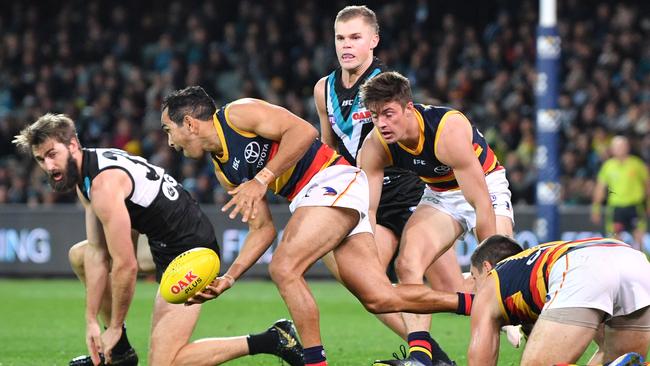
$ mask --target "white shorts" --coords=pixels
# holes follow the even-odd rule
[[[460,189],[441,192],[437,192],[431,189],[427,186],[419,203],[430,206],[449,215],[457,221],[458,221],[466,233],[472,231],[476,225],[476,213],[473,207],[468,203]],[[488,189],[494,210],[496,216],[505,216],[511,219],[514,225],[514,219],[511,201],[511,193],[509,190],[509,184],[506,178],[506,173],[505,168],[492,172],[485,177]]]
[[[295,196],[290,205],[290,210],[292,213],[299,207],[312,206],[339,207],[350,208],[359,212],[360,216],[360,220],[356,227],[347,235],[351,236],[358,233],[367,232],[372,234],[372,228],[368,217],[369,205],[369,188],[367,178],[364,172],[360,169],[356,167],[345,165],[334,165],[323,170],[316,174],[302,190]]]
[[[650,265],[644,253],[625,246],[609,247],[599,246],[577,249],[568,253],[553,264],[549,277],[548,292],[543,310],[559,308],[589,308],[598,309],[608,314],[608,318],[626,315],[650,305]]]

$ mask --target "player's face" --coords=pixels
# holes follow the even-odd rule
[[[404,108],[398,101],[392,101],[377,107],[376,110],[371,110],[371,114],[373,123],[387,143],[393,143],[404,140],[406,137],[408,118],[410,111],[409,105],[412,106],[412,102]]]
[[[346,70],[353,70],[357,68],[365,62],[372,56],[372,50],[377,46],[379,39],[372,26],[367,23],[360,16],[346,21],[338,21],[335,25],[335,44],[338,61],[342,68]]]
[[[34,146],[32,150],[35,159],[39,165],[47,174],[49,183],[53,190],[57,192],[68,192],[74,189],[79,180],[80,175],[78,170],[77,163],[70,151],[70,147],[52,138],[48,138],[42,144]]]
[[[200,145],[198,144],[197,137],[191,133],[188,127],[185,123],[181,126],[180,126],[170,119],[166,108],[161,115],[161,126],[168,138],[168,145],[177,151],[182,151],[185,157],[195,159],[199,159],[203,156],[204,152]]]

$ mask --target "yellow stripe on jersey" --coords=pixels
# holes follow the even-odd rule
[[[280,176],[273,181],[270,185],[270,186],[273,191],[273,192],[277,194],[287,183],[290,179],[295,169],[296,165],[293,165]]]
[[[226,122],[234,131],[243,136],[249,138],[253,138],[257,136],[255,133],[250,132],[242,130],[237,127],[233,124],[231,122],[229,116],[229,111],[231,104],[228,104],[225,109],[224,111],[224,115],[226,120]]]
[[[393,160],[392,155],[385,140],[384,141],[383,137],[377,128],[373,128],[373,129],[378,137],[378,138],[381,143],[384,150],[385,151],[390,163],[390,165],[393,165]]]
[[[425,138],[424,133],[424,121],[422,116],[417,109],[413,108],[414,113],[419,125],[419,138],[417,147],[415,149],[411,149],[402,144],[398,141],[398,145],[404,150],[413,155],[420,155],[422,151],[424,143]]]
[[[478,145],[475,150],[475,154],[477,158],[478,157],[482,154],[483,150],[483,148],[479,145]],[[496,164],[496,160],[495,158],[495,162]]]
[[[222,155],[220,156],[214,154],[222,164],[228,161],[229,157],[228,147],[226,142],[224,133],[217,116],[216,111],[213,117],[213,124],[217,132],[218,137],[221,144],[222,150]],[[215,168],[217,165],[215,162]]]
[[[454,114],[460,114],[462,117],[462,113],[456,110],[452,110],[447,112],[441,117],[441,118],[437,128],[434,140],[434,154],[437,158],[437,148],[440,135],[447,121],[448,117],[449,117]]]
[[[525,300],[521,291],[519,291],[514,294],[510,296],[507,300],[511,301],[516,309],[520,314],[517,314],[518,318],[522,319],[526,319],[526,318],[534,320],[538,318],[538,314],[533,311]]]
[[[489,272],[488,276],[492,276],[494,278],[495,284],[495,289],[496,297],[498,301],[500,310],[503,317],[508,324],[510,323],[510,319],[503,303],[503,300],[501,294],[500,283],[499,276],[497,271],[493,269]]]
[[[445,182],[452,181],[456,179],[455,175],[450,175],[452,176],[436,178],[438,177],[426,177],[420,176],[420,178],[423,182],[428,183],[440,183]]]
[[[216,175],[220,177],[232,187],[236,187],[238,185],[233,184],[226,176],[221,169],[218,163],[213,159],[214,170],[215,174]]]

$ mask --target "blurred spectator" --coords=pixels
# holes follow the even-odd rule
[[[636,156],[630,156],[630,142],[625,136],[616,136],[611,142],[611,158],[606,160],[599,172],[596,186],[594,190],[592,210],[592,221],[599,225],[601,221],[601,204],[606,197],[605,226],[605,232],[609,235],[618,237],[622,231],[633,233],[636,247],[640,250],[647,227],[647,214],[650,210],[648,203],[650,199],[650,175],[644,162]]]
[[[87,145],[120,147],[169,169],[179,181],[186,181],[200,201],[219,203],[225,200],[224,192],[210,190],[212,165],[208,159],[190,168],[169,149],[160,129],[160,99],[172,90],[190,84],[201,84],[219,103],[241,97],[258,97],[282,105],[317,125],[311,92],[317,77],[335,66],[332,19],[345,2],[321,2],[314,0],[267,2],[245,0],[235,3],[222,0],[186,4],[177,0],[161,0],[152,8],[135,1],[68,0],[57,3],[16,2],[0,8],[0,202],[27,202],[35,204],[68,200],[50,192],[44,179],[35,179],[33,160],[17,155],[10,141],[20,128],[47,111],[68,113],[76,121],[81,141]],[[389,66],[410,77],[416,98],[463,109],[485,134],[503,164],[508,168],[514,203],[533,204],[535,180],[535,32],[538,17],[536,0],[515,2],[422,2],[371,1],[368,5],[375,10],[382,25],[377,55]],[[558,102],[562,137],[561,163],[564,204],[588,203],[598,167],[608,158],[607,147],[614,134],[628,135],[632,149],[648,164],[650,160],[650,41],[650,2],[598,0],[594,2],[558,1],[558,27],[562,40],[561,90]]]

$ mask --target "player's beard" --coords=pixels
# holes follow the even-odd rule
[[[73,158],[71,153],[69,153],[65,169],[62,173],[62,178],[57,181],[53,179],[53,175],[49,173],[48,177],[49,183],[53,190],[57,192],[64,193],[69,192],[74,189],[79,180],[80,175],[77,168],[76,160]]]

